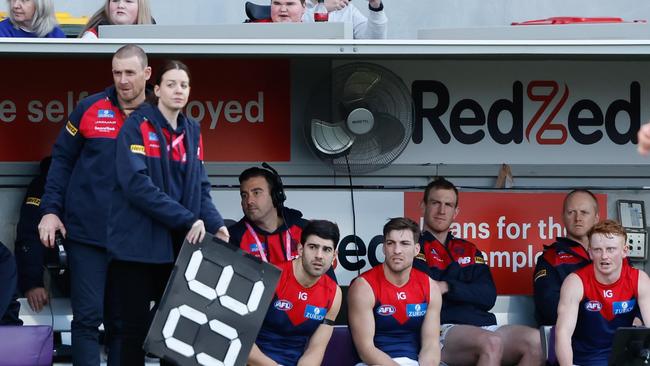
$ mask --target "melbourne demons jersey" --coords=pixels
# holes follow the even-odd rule
[[[282,272],[276,289],[274,298],[268,310],[260,331],[256,340],[256,344],[264,354],[280,364],[287,366],[296,364],[302,355],[310,337],[322,323],[334,300],[337,289],[337,283],[327,275],[323,275],[316,284],[309,288],[305,288],[299,284],[294,275],[292,262],[286,262],[279,265]]]
[[[638,293],[638,270],[629,265],[622,265],[621,276],[615,283],[608,285],[601,284],[595,279],[594,265],[591,264],[575,272],[582,281],[584,292],[583,298],[580,304],[577,322],[572,341],[574,357],[574,364],[581,365],[607,365],[608,359],[610,353],[615,332],[618,327],[626,327],[632,325],[636,313]]]
[[[412,267],[409,280],[405,285],[398,287],[389,282],[385,277],[383,265],[378,265],[361,275],[371,287],[375,298],[375,304],[373,308],[373,312],[375,323],[374,345],[392,358],[407,357],[413,360],[418,360],[421,343],[421,329],[430,299],[429,275]]]

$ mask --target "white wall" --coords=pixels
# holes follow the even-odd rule
[[[584,17],[607,16],[617,16],[627,20],[642,19],[650,19],[650,2],[638,0],[570,0],[393,0],[384,0],[385,8],[390,20],[389,31],[389,38],[415,38],[418,29],[441,27],[503,26],[515,21],[545,18],[553,16],[580,16]],[[202,24],[239,23],[245,19],[244,6],[245,0],[193,0],[180,2],[176,0],[151,0],[154,16],[160,24]],[[103,0],[56,0],[57,11],[67,11],[76,16],[90,15],[103,4]],[[353,3],[365,12],[367,8],[367,0],[354,0]],[[257,0],[253,1],[262,4],[268,0]]]

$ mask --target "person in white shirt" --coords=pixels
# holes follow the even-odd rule
[[[370,10],[367,18],[357,7],[350,4],[350,0],[325,0],[325,5],[329,13],[329,22],[345,22],[353,24],[353,34],[355,39],[387,39],[387,27],[388,19],[384,11],[384,7],[381,0],[369,0],[368,5]],[[318,0],[306,0],[306,10],[302,18],[302,22],[314,22],[314,10]]]

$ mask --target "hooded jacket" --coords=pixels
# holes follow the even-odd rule
[[[307,222],[302,216],[301,212],[294,209],[282,207],[282,213],[284,220],[284,224],[279,227],[273,232],[267,232],[257,226],[244,216],[240,221],[229,227],[230,239],[230,243],[241,248],[245,252],[249,253],[258,258],[261,258],[254,235],[247,229],[246,222],[250,225],[265,250],[270,263],[278,265],[297,257],[298,253],[298,244],[301,238],[302,230],[305,226]],[[291,258],[287,258],[285,247],[287,230],[289,233]]]
[[[149,263],[168,263],[174,261],[174,245],[181,245],[172,241],[176,234],[185,234],[197,219],[203,219],[207,232],[214,233],[225,223],[213,203],[210,194],[211,187],[203,163],[203,150],[199,124],[180,113],[176,130],[172,130],[158,108],[148,103],[144,103],[129,116],[118,136],[115,159],[116,163],[117,182],[112,195],[112,208],[109,222],[108,239],[109,256],[113,259]]]

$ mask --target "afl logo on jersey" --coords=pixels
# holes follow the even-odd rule
[[[275,302],[274,305],[275,308],[281,311],[288,311],[292,309],[293,308],[293,304],[290,301],[281,299]]]
[[[390,305],[382,305],[378,307],[376,311],[378,315],[385,316],[389,316],[395,313],[396,312],[396,308],[394,306]]]
[[[585,304],[585,309],[588,311],[594,312],[598,312],[602,309],[602,305],[600,302],[596,301],[590,301],[586,303]]]

